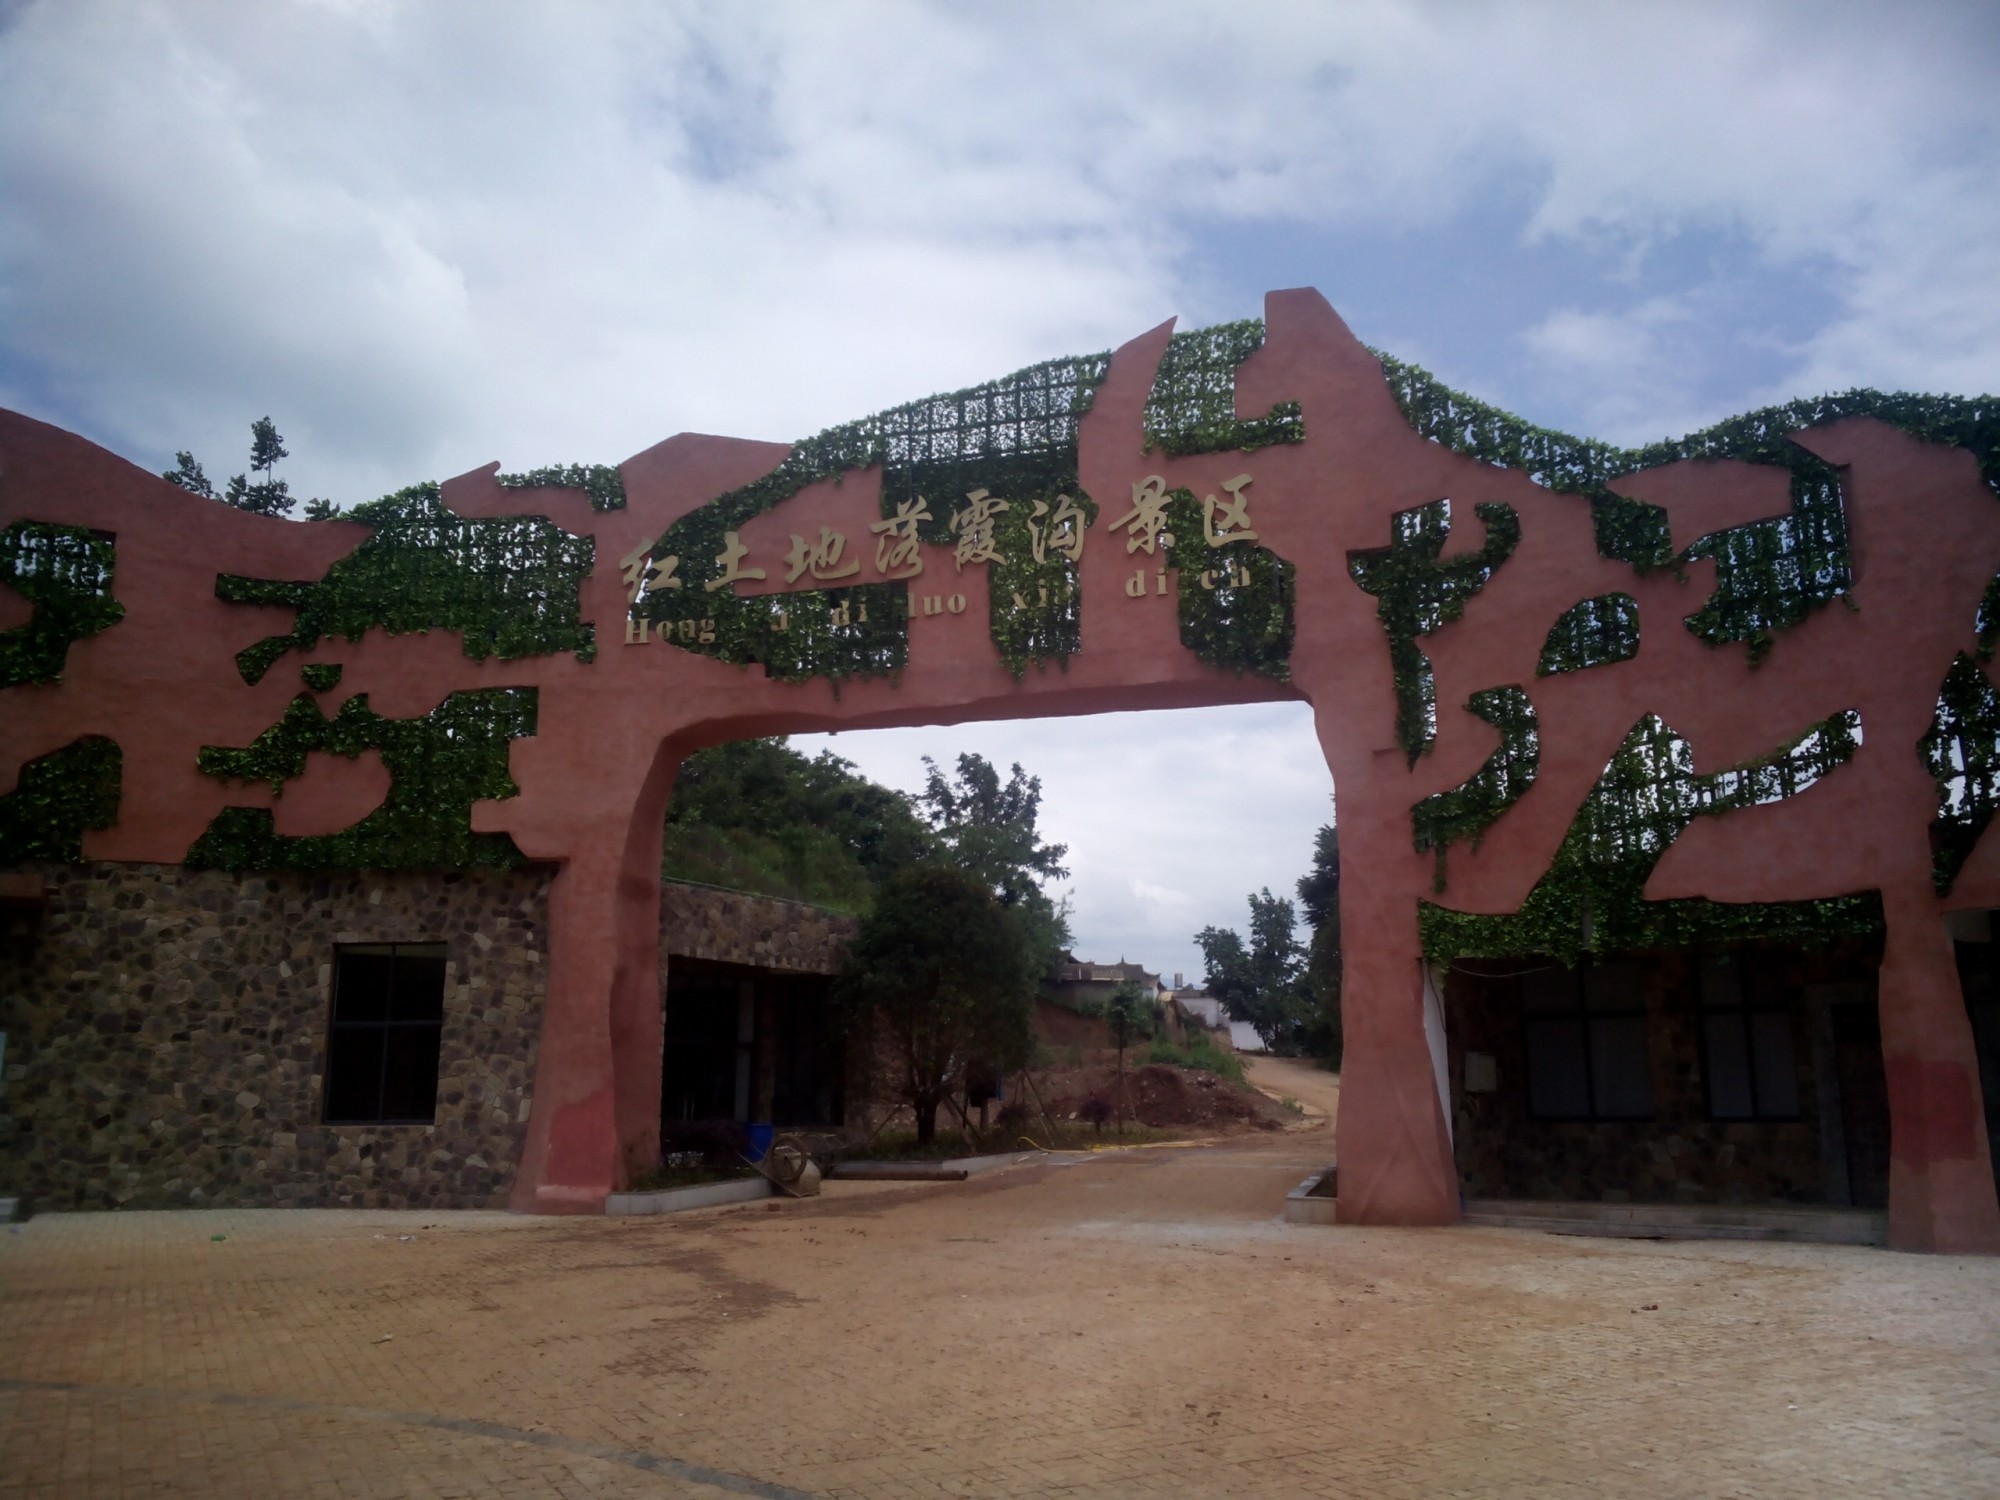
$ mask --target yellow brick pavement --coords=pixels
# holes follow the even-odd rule
[[[1283,1193],[1317,1164],[1323,1133],[1030,1167],[950,1186],[836,1185],[825,1199],[650,1220],[530,1220],[490,1214],[230,1212],[48,1216],[0,1236],[0,1497],[20,1496],[1042,1496],[2000,1496],[2000,1263],[1845,1248],[1572,1240],[1506,1230],[1410,1231],[1295,1228],[1277,1218]]]

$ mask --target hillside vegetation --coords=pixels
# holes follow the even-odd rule
[[[711,884],[859,913],[869,907],[875,887],[897,868],[923,857],[932,848],[932,834],[907,795],[873,783],[828,750],[810,759],[779,738],[722,744],[691,756],[682,764],[667,814],[662,872],[666,878]]]

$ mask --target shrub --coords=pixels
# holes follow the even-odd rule
[[[1242,1062],[1236,1054],[1222,1051],[1202,1036],[1196,1035],[1186,1047],[1178,1047],[1164,1040],[1154,1041],[1146,1059],[1149,1063],[1204,1070],[1240,1083],[1244,1081],[1245,1074]]]

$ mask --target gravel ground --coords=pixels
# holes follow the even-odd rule
[[[1325,1127],[1011,1169],[961,1184],[831,1184],[825,1197],[649,1220],[515,1219],[504,1215],[230,1211],[44,1216],[0,1238],[0,1496],[447,1496],[982,1495],[1974,1496],[2000,1494],[2000,1263],[1831,1247],[1585,1241],[1500,1230],[1398,1231],[1285,1226],[1282,1196],[1330,1153]]]

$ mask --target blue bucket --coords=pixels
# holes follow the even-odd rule
[[[746,1126],[748,1141],[747,1159],[753,1164],[761,1162],[769,1152],[775,1136],[775,1126],[768,1123],[751,1123]]]

